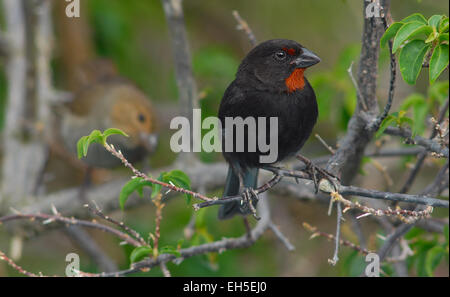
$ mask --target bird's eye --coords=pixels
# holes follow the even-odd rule
[[[280,61],[284,60],[286,57],[286,53],[283,51],[278,51],[280,52],[276,52],[275,55],[275,59],[279,60]]]
[[[141,122],[145,122],[146,118],[143,114],[139,114],[138,116],[138,120]]]

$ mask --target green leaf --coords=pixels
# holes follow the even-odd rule
[[[422,14],[418,13],[415,13],[407,17],[400,21],[403,23],[413,22],[417,22],[425,24],[427,24],[427,20],[426,19]]]
[[[401,22],[398,22],[391,24],[387,30],[385,32],[380,40],[380,46],[383,47],[385,46],[387,42],[395,36],[398,31],[403,25],[403,23]]]
[[[89,145],[93,143],[99,143],[103,145],[104,143],[104,139],[102,134],[101,131],[97,130],[93,130],[89,136],[88,137],[87,145]],[[87,152],[87,147],[86,150]]]
[[[433,31],[433,33],[432,31],[426,39],[425,38],[425,43],[430,43],[434,41],[439,35],[437,32]]]
[[[444,104],[445,100],[448,98],[449,92],[449,87],[450,85],[448,80],[443,80],[445,81],[437,81],[429,86],[428,91],[428,96],[433,102],[436,101],[441,105]]]
[[[87,148],[86,144],[88,139],[88,136],[84,136],[80,138],[77,143],[77,154],[79,159],[87,155]],[[86,146],[86,151],[85,149]]]
[[[165,183],[171,183],[177,187],[182,188],[187,190],[191,190],[190,184],[191,184],[190,180],[187,174],[180,170],[175,170],[168,172],[164,172],[159,176],[158,180]],[[152,188],[152,198],[156,197],[156,195],[160,193],[162,187],[158,184],[154,184]],[[190,203],[190,201],[192,197],[188,194],[184,194],[186,198],[187,203]]]
[[[138,177],[133,179],[132,179],[125,184],[122,188],[119,197],[119,203],[122,210],[124,209],[124,206],[130,195],[135,191],[137,191],[140,197],[143,197],[143,189],[145,186],[152,187],[153,184],[148,181],[147,181],[142,178]]]
[[[131,263],[134,263],[139,261],[147,257],[152,254],[152,248],[148,246],[141,246],[137,247],[132,251],[130,255],[130,259]]]
[[[413,115],[414,121],[413,123],[409,122],[409,123],[412,127],[412,134],[413,136],[422,134],[425,130],[426,126],[426,120],[428,113],[428,106],[427,102],[423,102],[423,104],[419,104],[414,106],[413,109]]]
[[[443,33],[441,34],[440,34],[438,39],[439,41],[439,43],[446,42],[448,43],[449,41],[449,33]]]
[[[129,136],[126,133],[119,129],[115,128],[110,128],[106,130],[105,130],[103,134],[103,136],[105,137],[105,141],[110,135],[121,135],[127,137]]]
[[[429,71],[429,76],[430,84],[434,82],[439,76],[449,63],[449,45],[447,44],[439,44],[434,50],[430,60]]]
[[[433,276],[434,271],[439,264],[445,253],[445,249],[441,246],[435,246],[429,250],[426,255],[425,262],[425,270],[427,275],[429,276]]]
[[[158,184],[153,184],[152,187],[152,191],[151,198],[154,198],[161,192],[162,186]],[[157,179],[159,181],[164,182],[164,175],[167,173],[163,171]]]
[[[402,49],[399,56],[399,65],[402,76],[405,81],[409,84],[414,84],[416,81],[420,71],[422,68],[422,64],[426,53],[429,49],[431,45],[424,43],[424,40],[413,40],[405,45]]]
[[[163,247],[159,250],[160,254],[172,254],[177,256],[178,257],[182,256],[181,255],[181,253],[175,248],[171,246],[167,246]]]
[[[187,174],[180,170],[174,170],[170,172],[168,177],[167,178],[174,184],[178,187],[185,188],[183,189],[191,190],[190,186],[191,182]],[[186,201],[189,204],[192,197],[191,195],[185,193]]]
[[[377,138],[381,136],[383,133],[389,126],[397,121],[396,117],[392,116],[393,115],[388,115],[383,121],[380,126],[380,127],[376,133],[376,136]]]
[[[102,133],[98,130],[93,130],[89,136],[85,136],[81,137],[77,143],[77,152],[78,158],[82,159],[81,158],[86,156],[88,152],[89,145],[93,143],[99,143],[103,145],[104,145],[104,142]]]
[[[434,15],[429,18],[428,23],[435,31],[438,31],[439,25],[443,16],[441,15]]]
[[[413,120],[406,117],[402,117],[401,121],[401,125],[405,123],[409,124],[412,130],[412,135],[422,134],[425,129],[426,118],[429,110],[429,107],[426,98],[422,94],[414,93],[405,99],[401,106],[402,111],[408,110],[412,108],[413,112]]]
[[[426,99],[423,94],[418,93],[414,93],[405,98],[401,105],[400,110],[407,110],[414,106],[414,105],[421,104],[426,101]]]
[[[101,131],[97,130],[93,130],[89,136],[85,136],[81,137],[77,143],[77,154],[79,159],[86,156],[87,155],[90,144],[94,143],[98,143],[104,146],[105,146],[107,138],[111,135],[116,134],[122,135],[128,137],[128,135],[122,131],[118,129],[114,128],[109,128],[111,129],[107,129],[103,134]]]
[[[416,122],[412,119],[408,117],[404,116],[400,118],[399,117],[398,124],[401,126],[405,126],[403,125],[407,124],[411,127],[413,127],[415,123]],[[413,132],[412,133],[414,137],[415,133],[414,129],[413,128]]]
[[[429,34],[433,31],[430,27],[419,22],[411,22],[403,25],[402,26],[398,31],[395,36],[393,44],[393,53],[395,53],[405,41],[421,33],[425,33],[427,35]]]
[[[442,19],[439,26],[439,32],[442,33],[443,33],[449,30],[449,19],[450,18],[446,17]]]
[[[413,227],[407,234],[405,234],[404,238],[407,240],[412,240],[417,238],[426,232],[424,230],[417,227]]]

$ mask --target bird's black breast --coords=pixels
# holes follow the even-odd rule
[[[262,91],[239,85],[235,80],[227,89],[222,100],[219,110],[219,115],[223,128],[225,127],[225,117],[241,117],[243,118],[252,117],[256,118],[261,117],[266,117],[266,123],[269,123],[269,117],[278,117],[278,156],[275,162],[281,161],[287,157],[299,151],[310,135],[318,117],[318,110],[316,98],[313,90],[305,78],[305,88],[291,93]],[[237,163],[242,167],[258,167],[265,164],[260,163],[261,152],[257,149],[257,152],[249,152],[246,144],[244,152],[225,152],[225,144],[226,139],[223,137],[223,153],[228,162]],[[248,131],[245,134],[245,140],[249,136]],[[266,138],[266,143],[269,143],[269,134]]]

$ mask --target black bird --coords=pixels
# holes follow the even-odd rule
[[[245,142],[241,151],[237,150],[236,135],[226,138],[226,124],[225,117],[240,118],[254,117],[257,124],[260,117],[266,118],[266,143],[269,143],[271,133],[268,125],[270,117],[276,117],[278,121],[278,154],[275,160],[268,163],[276,163],[298,152],[310,135],[318,117],[318,107],[314,91],[304,75],[305,69],[320,62],[319,57],[295,41],[283,39],[276,39],[263,42],[252,49],[243,60],[238,69],[235,79],[226,90],[222,99],[219,110],[219,116],[222,126],[222,142],[223,154],[229,165],[229,169],[223,196],[234,196],[239,194],[241,189],[248,191],[256,188],[258,169],[269,164],[261,162],[260,157],[269,154],[257,147],[252,151],[247,143],[248,137],[258,137],[259,125],[254,129],[246,127],[244,134]],[[249,203],[231,202],[221,206],[219,213],[219,219],[228,219],[239,213],[245,216],[251,212]],[[225,150],[227,141],[233,141],[231,152]]]

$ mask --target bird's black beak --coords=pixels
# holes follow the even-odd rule
[[[307,49],[303,47],[303,52],[298,58],[291,62],[291,64],[295,64],[297,68],[307,68],[316,64],[320,62],[321,60],[318,56]]]

